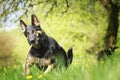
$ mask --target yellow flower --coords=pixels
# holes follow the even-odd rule
[[[31,79],[32,77],[33,76],[30,75],[26,76],[26,79]]]
[[[42,75],[38,75],[38,78],[42,78],[43,76]]]

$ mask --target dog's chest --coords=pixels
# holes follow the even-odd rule
[[[42,58],[36,58],[35,63],[39,65],[40,66],[48,66],[51,62],[51,60],[50,59]]]
[[[32,47],[29,52],[32,56],[40,58],[44,57],[46,53],[46,49],[44,48],[37,49],[33,47]]]

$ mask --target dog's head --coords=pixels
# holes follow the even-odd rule
[[[40,24],[36,16],[34,14],[31,16],[31,20],[32,22],[30,26],[27,26],[21,19],[20,21],[20,25],[24,34],[26,37],[30,45],[32,45],[32,46],[37,48],[40,47],[40,41],[41,41],[43,37],[43,33],[44,33],[40,26]]]
[[[112,53],[113,52],[120,47],[116,46],[113,46],[115,47],[109,47],[109,49]]]

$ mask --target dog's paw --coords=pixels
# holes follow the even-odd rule
[[[30,74],[30,71],[28,67],[27,68],[27,64],[24,63],[23,65],[23,69],[25,74],[28,75]]]

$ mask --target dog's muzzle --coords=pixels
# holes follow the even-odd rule
[[[33,44],[35,43],[35,40],[30,40],[30,43]]]
[[[40,47],[39,41],[37,40],[30,40],[30,43],[33,47],[38,48]]]

